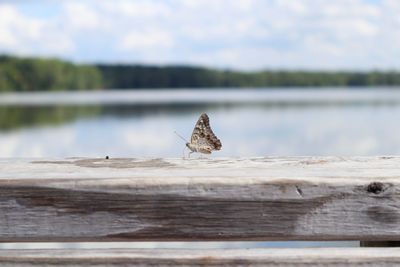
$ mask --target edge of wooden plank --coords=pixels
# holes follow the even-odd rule
[[[234,249],[224,250],[220,249],[206,250],[181,250],[159,249],[117,249],[75,250],[71,249],[59,250],[6,250],[0,251],[0,264],[11,266],[36,266],[56,264],[59,266],[126,266],[126,264],[141,266],[195,266],[200,265],[215,266],[219,265],[236,266],[257,266],[261,265],[266,266],[332,266],[392,266],[395,264],[400,264],[400,248],[312,248],[294,249],[290,248],[276,249],[270,249]]]

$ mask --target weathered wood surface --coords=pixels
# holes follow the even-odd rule
[[[308,248],[306,249],[256,249],[244,250],[240,249],[234,250],[124,250],[113,249],[109,250],[22,250],[0,251],[0,266],[9,266],[103,266],[282,266],[384,266],[400,266],[400,248]]]
[[[107,159],[25,160],[19,159],[0,159],[0,241],[113,241],[144,240],[400,240],[400,157],[362,157],[350,158],[328,157],[292,157],[280,158],[269,157],[245,159]]]

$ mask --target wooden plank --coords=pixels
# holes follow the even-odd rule
[[[269,157],[265,158],[230,159],[76,159],[56,160],[0,159],[0,242],[34,241],[77,241],[184,240],[400,240],[400,157],[356,157],[350,158],[328,157],[290,157],[282,158]]]
[[[398,266],[400,262],[400,248],[307,248],[305,249],[250,249],[244,250],[240,249],[232,250],[177,250],[141,249],[83,250],[0,250],[0,266],[99,266],[216,266],[339,266]]]

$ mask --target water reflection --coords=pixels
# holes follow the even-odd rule
[[[52,125],[54,126],[59,125],[79,119],[100,115],[101,111],[101,107],[91,106],[0,106],[0,131],[8,131],[20,128],[28,128],[33,126],[38,127],[48,125]]]
[[[195,122],[201,112],[209,113],[213,129],[223,143],[222,151],[216,152],[214,156],[310,155],[359,155],[400,154],[400,137],[397,133],[397,119],[400,114],[400,106],[391,104],[367,105],[259,105],[192,105],[106,106],[2,107],[0,125],[0,157],[50,157],[85,156],[102,157],[106,155],[114,157],[182,157],[183,142],[173,134],[175,130],[189,139]]]

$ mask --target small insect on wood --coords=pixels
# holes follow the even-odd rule
[[[209,119],[208,115],[206,113],[202,113],[199,118],[196,124],[192,133],[190,142],[186,142],[186,147],[190,148],[189,158],[192,153],[196,152],[206,154],[210,154],[214,150],[220,150],[222,146],[221,142],[216,136],[213,132],[210,126]],[[185,140],[182,136],[181,138]]]

